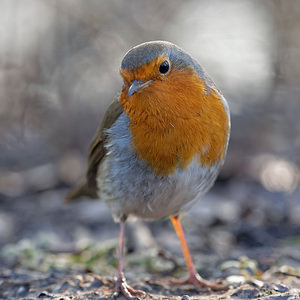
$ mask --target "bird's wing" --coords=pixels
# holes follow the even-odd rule
[[[86,196],[90,198],[98,198],[97,187],[97,182],[96,178],[99,165],[106,153],[106,150],[104,146],[105,140],[106,139],[105,130],[111,127],[121,114],[123,110],[117,98],[111,103],[111,104],[105,114],[103,120],[101,124],[96,132],[89,150],[88,159],[88,165],[87,169],[86,178],[81,182],[66,195],[66,201],[70,202],[82,196]]]

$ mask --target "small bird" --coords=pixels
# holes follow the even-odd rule
[[[89,150],[86,178],[66,196],[68,201],[84,196],[104,200],[108,206],[115,221],[120,222],[118,275],[116,283],[116,291],[123,294],[128,299],[138,296],[144,296],[146,293],[134,289],[127,284],[123,271],[122,259],[124,240],[124,225],[127,218],[131,216],[149,220],[156,220],[169,216],[181,243],[189,274],[188,279],[180,283],[189,282],[198,287],[208,287],[212,289],[227,289],[222,284],[210,283],[201,278],[193,264],[180,222],[180,216],[185,212],[211,188],[223,164],[227,149],[230,132],[230,115],[228,105],[224,97],[200,65],[186,52],[174,44],[164,41],[152,41],[138,45],[127,52],[122,61],[120,71],[123,81],[123,86],[119,97],[113,101],[104,116],[102,123],[97,131]]]

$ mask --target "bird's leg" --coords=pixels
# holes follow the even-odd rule
[[[118,276],[116,281],[115,292],[116,296],[120,293],[124,295],[126,299],[134,299],[140,297],[145,297],[146,293],[142,291],[134,289],[127,284],[123,271],[123,256],[124,240],[125,220],[126,219],[122,219],[120,223],[119,244],[119,253],[118,272]]]
[[[182,249],[186,262],[187,268],[189,273],[189,277],[187,279],[181,280],[172,280],[173,283],[178,284],[192,283],[196,287],[198,288],[203,287],[207,287],[213,290],[226,290],[229,288],[228,287],[221,284],[215,283],[210,283],[205,280],[199,275],[194,266],[186,241],[182,227],[178,216],[173,216],[173,214],[170,218],[177,235],[181,243]]]

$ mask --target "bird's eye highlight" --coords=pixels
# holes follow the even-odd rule
[[[169,63],[166,59],[160,66],[159,68],[159,72],[162,74],[166,74],[169,70],[170,66],[169,67]]]

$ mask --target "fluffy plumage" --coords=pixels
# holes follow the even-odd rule
[[[228,145],[230,126],[230,118],[227,102],[200,65],[187,53],[175,45],[167,42],[156,41],[142,44],[131,49],[123,59],[120,72],[124,82],[119,99],[114,101],[109,108],[100,127],[97,132],[90,148],[87,175],[85,180],[67,195],[69,201],[81,196],[85,196],[102,199],[107,203],[115,220],[121,222],[120,236],[119,271],[116,286],[129,300],[133,294],[143,295],[143,292],[136,291],[127,285],[122,270],[122,254],[124,235],[124,223],[128,216],[132,216],[153,220],[170,216],[181,242],[189,271],[189,281],[198,286],[205,286],[217,289],[225,287],[220,285],[207,283],[197,273],[192,262],[178,217],[180,213],[188,209],[208,191],[213,184],[223,163]]]

